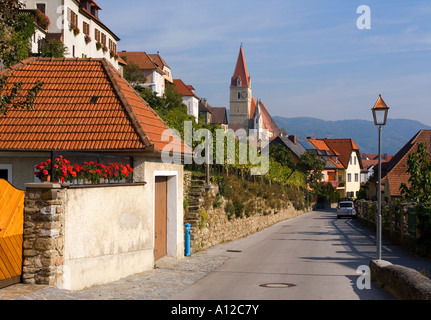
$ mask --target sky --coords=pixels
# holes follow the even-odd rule
[[[431,0],[425,0],[247,0],[165,0],[161,1],[131,0],[122,1],[120,6],[118,0],[98,0],[98,4],[103,8],[98,17],[122,40],[118,43],[119,51],[144,51],[148,53],[159,53],[169,66],[175,79],[182,79],[185,83],[194,87],[196,95],[207,100],[212,107],[229,107],[229,89],[241,43],[252,82],[253,96],[265,103],[272,116],[293,117],[312,117],[329,120],[359,119],[372,121],[372,109],[380,93],[390,109],[388,118],[417,120],[431,127]],[[370,15],[357,8],[362,5],[368,6]]]

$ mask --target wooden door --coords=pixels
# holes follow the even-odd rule
[[[159,259],[167,254],[167,177],[156,177],[155,182],[155,241],[154,250],[155,260]]]
[[[22,256],[23,234],[24,193],[23,191],[16,189],[7,181],[0,179],[0,288],[20,282],[22,271]]]

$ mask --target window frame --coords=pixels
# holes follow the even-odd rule
[[[7,180],[11,185],[13,180],[12,169],[13,168],[12,164],[0,164],[0,170],[7,170],[8,174],[8,178]]]

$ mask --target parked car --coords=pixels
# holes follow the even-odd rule
[[[357,214],[354,203],[353,201],[341,201],[338,203],[337,210],[337,219],[341,218],[342,217],[347,217],[356,218],[357,216]]]

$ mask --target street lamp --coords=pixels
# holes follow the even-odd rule
[[[377,233],[377,260],[381,260],[382,244],[382,226],[381,203],[381,150],[382,130],[382,126],[386,125],[389,108],[384,101],[380,94],[376,103],[372,109],[374,120],[374,124],[378,127],[379,133],[378,156],[378,188],[377,192],[378,200],[378,210]]]

